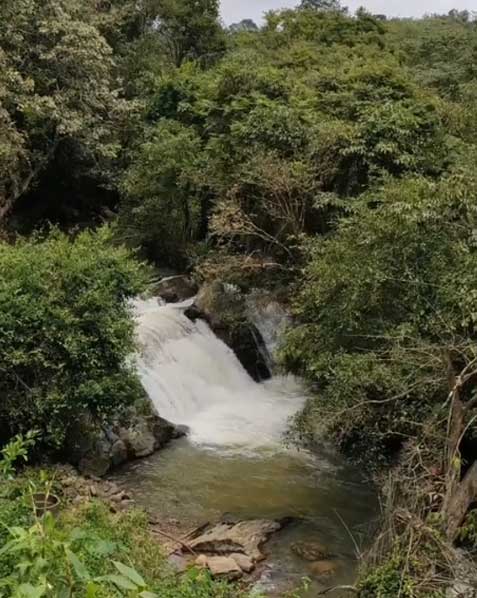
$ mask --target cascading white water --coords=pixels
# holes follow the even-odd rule
[[[247,314],[250,320],[256,327],[260,333],[264,342],[266,348],[263,355],[270,371],[274,371],[276,353],[285,334],[291,323],[291,318],[283,306],[267,294],[257,289],[250,294],[247,298]]]
[[[258,384],[251,379],[231,349],[216,337],[206,323],[199,320],[194,324],[184,314],[185,305],[160,305],[156,299],[135,301],[135,308],[141,352],[137,360],[142,383],[160,415],[174,423],[188,426],[190,430],[190,441],[197,444],[228,450],[254,451],[261,448],[279,448],[290,419],[303,406],[305,399],[297,381],[291,377],[276,377],[266,383]]]

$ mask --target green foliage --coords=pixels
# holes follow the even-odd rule
[[[3,574],[0,583],[0,596],[7,598],[29,598],[35,596],[87,596],[102,598],[133,596],[140,598],[177,598],[237,598],[243,593],[230,584],[214,582],[206,572],[193,570],[180,577],[169,568],[160,546],[150,537],[147,514],[137,511],[113,515],[103,503],[96,502],[75,508],[68,508],[56,519],[48,514],[40,519],[32,517],[29,526],[24,517],[13,524],[11,513],[6,517],[5,510],[0,508],[0,523],[9,532],[0,551],[0,570]]]
[[[163,41],[163,48],[169,55],[173,65],[178,67],[186,60],[201,59],[207,61],[215,60],[225,49],[225,38],[219,23],[219,0],[162,0],[153,3],[157,20],[157,33]]]
[[[389,560],[372,571],[360,584],[358,594],[359,598],[394,598],[399,595],[405,598],[416,598],[415,584],[409,575],[403,575],[403,570],[404,562],[400,557]]]
[[[52,595],[59,596],[88,596],[123,595],[122,589],[142,598],[151,598],[156,595],[148,591],[147,584],[138,572],[129,566],[114,560],[111,563],[115,572],[99,576],[92,576],[83,562],[75,551],[86,534],[80,529],[66,530],[59,525],[51,514],[47,513],[40,519],[36,519],[34,525],[28,529],[16,526],[9,528],[10,538],[0,550],[0,560],[11,560],[17,562],[12,572],[0,581],[0,595],[5,597],[30,598]],[[107,557],[114,553],[115,546],[99,540],[95,542],[88,538],[90,550]]]
[[[332,226],[337,210],[387,176],[401,177],[413,174],[436,177],[450,167],[453,157],[449,147],[457,145],[443,126],[442,117],[445,107],[432,91],[422,90],[396,55],[393,38],[380,21],[361,11],[354,19],[338,9],[284,10],[268,14],[266,26],[252,35],[234,36],[229,50],[221,60],[205,70],[187,62],[174,71],[150,69],[150,78],[143,76],[149,122],[144,141],[133,154],[132,163],[124,179],[125,198],[122,209],[123,234],[132,244],[144,247],[150,255],[166,259],[183,254],[184,229],[193,231],[192,239],[210,238],[213,244],[225,244],[230,254],[257,253],[271,255],[284,264],[297,263],[302,234],[326,233]],[[172,217],[168,232],[159,218],[164,207]],[[184,226],[184,211],[191,211],[190,226]],[[166,242],[168,234],[179,241],[175,248]]]
[[[303,324],[291,333],[283,355],[288,366],[301,372],[317,387],[319,395],[310,410],[318,415],[333,412],[325,425],[347,451],[353,453],[357,447],[384,453],[394,452],[406,438],[415,437],[422,423],[441,406],[448,391],[446,355],[459,351],[462,359],[472,359],[476,327],[475,282],[470,274],[477,267],[474,235],[476,182],[472,173],[457,172],[437,183],[414,178],[388,184],[362,197],[355,205],[349,216],[341,221],[335,234],[313,244],[304,286],[297,303],[297,312]],[[455,368],[461,362],[456,358]]]
[[[35,445],[39,436],[39,432],[35,430],[30,430],[25,435],[19,434],[9,441],[1,451],[2,458],[0,462],[0,478],[8,480],[13,479],[15,472],[15,464],[21,459],[24,463],[28,461],[29,452]]]
[[[173,120],[163,120],[151,130],[147,139],[138,149],[133,156],[131,165],[123,183],[125,198],[120,223],[125,238],[134,246],[142,245],[150,257],[155,258],[170,255],[180,256],[188,242],[195,238],[200,221],[200,187],[201,141],[194,131]]]
[[[73,163],[78,173],[82,169],[101,178],[109,168],[110,161],[118,156],[120,145],[116,130],[130,114],[130,107],[117,93],[117,81],[111,49],[95,25],[95,13],[90,2],[83,0],[76,2],[69,0],[5,0],[0,7],[0,211],[0,222],[6,217],[16,201],[31,189],[47,166],[62,153],[69,157],[69,168]]]
[[[462,545],[469,549],[473,553],[477,552],[477,510],[472,508],[467,515],[464,522],[459,531],[458,540]]]
[[[145,288],[146,276],[142,267],[126,249],[111,246],[111,232],[105,228],[96,233],[84,232],[72,239],[54,230],[44,240],[39,236],[29,240],[20,240],[14,245],[0,244],[0,397],[0,417],[3,437],[33,428],[41,431],[41,441],[56,448],[61,445],[70,424],[87,412],[100,419],[105,419],[135,401],[140,394],[140,384],[126,361],[134,349],[133,326],[128,300]]]

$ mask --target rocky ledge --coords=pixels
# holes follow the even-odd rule
[[[264,380],[270,378],[271,373],[268,366],[266,357],[267,351],[264,341],[258,329],[250,320],[247,315],[246,297],[236,287],[216,282],[204,285],[199,291],[192,306],[186,310],[185,314],[193,321],[202,319],[206,321],[218,338],[232,349],[243,366],[252,378],[257,381]]]
[[[260,519],[230,523],[219,523],[197,537],[189,541],[187,547],[181,550],[199,556],[195,558],[194,565],[208,569],[213,576],[231,580],[239,579],[244,574],[250,574],[255,568],[258,563],[266,558],[261,549],[272,534],[278,532],[282,527],[282,523],[277,521]]]
[[[147,457],[163,447],[173,440],[185,435],[187,431],[184,427],[174,425],[153,412],[151,407],[147,406],[144,413],[134,410],[122,421],[108,428],[103,428],[99,426],[89,418],[85,417],[74,425],[68,433],[65,460],[77,467],[82,475],[102,477],[115,468],[129,461]]]

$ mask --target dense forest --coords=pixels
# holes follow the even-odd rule
[[[1,597],[82,596],[238,597],[242,590],[197,574],[180,578],[165,573],[161,554],[143,551],[147,524],[137,512],[115,519],[98,505],[66,514],[63,520],[36,521],[20,498],[46,482],[35,474],[14,473],[27,458],[61,460],[73,426],[85,417],[106,423],[145,398],[128,356],[134,351],[134,330],[128,301],[146,290],[161,266],[188,273],[200,284],[218,280],[247,290],[265,287],[285,299],[295,322],[279,352],[282,367],[303,377],[314,394],[296,423],[297,432],[308,443],[325,437],[381,483],[385,505],[381,530],[353,591],[363,598],[425,598],[475,594],[446,594],[477,550],[477,344],[477,21],[466,10],[412,19],[391,19],[360,9],[353,15],[335,0],[304,0],[298,8],[269,12],[260,27],[248,19],[227,29],[220,19],[218,0],[3,0],[0,4],[0,444],[4,447],[0,471],[0,593]]]

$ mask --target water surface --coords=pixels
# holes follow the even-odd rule
[[[357,552],[366,546],[377,510],[376,495],[357,470],[335,456],[321,451],[319,455],[285,446],[284,436],[290,424],[290,418],[300,410],[306,400],[306,394],[298,380],[291,377],[277,377],[259,385],[249,377],[231,350],[218,339],[204,322],[191,323],[183,314],[184,306],[163,306],[152,300],[136,303],[138,329],[142,350],[138,365],[144,387],[161,415],[174,423],[188,425],[190,436],[173,443],[166,449],[145,460],[128,465],[120,474],[121,481],[133,489],[138,502],[167,518],[178,519],[186,528],[224,518],[290,518],[290,523],[268,543],[265,550],[269,558],[260,584],[266,595],[274,595],[299,582],[304,576],[313,576],[313,565],[297,556],[290,547],[296,542],[319,542],[333,555],[337,565],[336,573],[328,579],[314,579],[308,596],[314,596],[318,588],[354,582]]]

